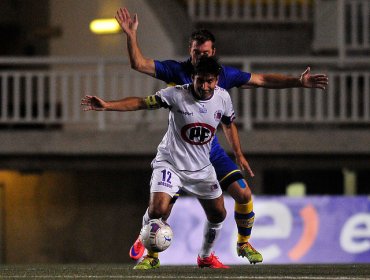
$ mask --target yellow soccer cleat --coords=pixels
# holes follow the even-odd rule
[[[133,269],[138,270],[143,270],[159,268],[160,266],[160,262],[158,258],[154,258],[149,256],[145,256],[142,261],[137,264]]]
[[[255,249],[253,247],[249,242],[245,242],[247,243],[239,244],[237,246],[237,252],[238,256],[245,257],[248,259],[251,264],[261,263],[263,260],[263,258],[261,254]]]

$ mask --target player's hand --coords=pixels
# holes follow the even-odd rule
[[[92,110],[97,111],[102,111],[106,110],[106,102],[100,98],[93,96],[87,95],[81,99],[81,103],[80,104],[82,108],[83,111],[88,111]]]
[[[124,32],[129,36],[130,36],[137,32],[136,31],[139,23],[137,14],[134,14],[133,20],[127,8],[121,8],[117,10],[117,13],[115,17],[117,21],[121,27]]]
[[[301,74],[300,79],[299,79],[302,85],[302,87],[309,88],[318,88],[324,90],[325,90],[328,84],[328,78],[326,74],[319,74],[311,75],[310,68],[311,67],[307,67],[307,69]]]
[[[254,174],[248,162],[244,156],[241,156],[236,158],[236,161],[238,165],[242,171],[246,171],[247,173],[250,177],[254,177]]]

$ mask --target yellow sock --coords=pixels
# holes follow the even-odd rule
[[[147,256],[154,258],[158,258],[159,257],[159,253],[158,252],[154,252],[149,250],[148,249]]]
[[[235,210],[234,215],[238,230],[238,235],[237,242],[240,243],[245,243],[249,240],[251,233],[254,221],[254,217],[255,215],[253,211],[253,202],[252,200],[246,204],[241,204],[235,203]]]

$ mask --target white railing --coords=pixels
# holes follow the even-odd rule
[[[109,112],[102,114],[95,112],[81,112],[80,101],[85,94],[100,96],[107,99],[117,99],[127,96],[145,96],[153,93],[165,84],[154,79],[131,70],[126,59],[64,58],[50,58],[6,58],[0,59],[0,65],[2,69],[11,68],[7,70],[0,70],[0,123],[5,124],[61,124],[68,125],[88,123],[92,124],[96,123],[102,129],[113,123],[119,123],[119,127],[124,127],[136,124],[140,121],[145,122],[147,119],[150,124],[152,119],[166,119],[166,113],[161,111],[154,112],[149,115],[145,112],[136,112],[124,115],[114,112]],[[28,70],[11,70],[15,68]]]
[[[326,38],[336,36],[337,42],[337,47],[340,58],[356,52],[362,54],[366,52],[370,54],[370,0],[216,0],[188,0],[188,13],[192,21],[204,23],[219,23],[228,24],[237,22],[250,23],[259,23],[263,24],[276,23],[292,24],[311,23],[321,17],[327,26],[326,18],[329,16],[325,13],[329,12],[331,17],[336,17],[334,25],[329,34],[325,34]],[[330,7],[330,10],[322,9],[323,6]],[[320,28],[323,26],[319,25],[314,28]]]
[[[344,25],[343,29],[345,35],[343,39],[345,43],[344,45],[348,51],[355,50],[364,50],[362,49],[370,50],[370,0],[340,0],[339,3],[341,11],[344,15]]]
[[[223,22],[227,23],[234,22],[261,23],[304,23],[312,21],[313,9],[313,0],[216,0],[188,0],[188,13],[192,20],[198,22]]]
[[[312,124],[316,125],[323,124],[335,124],[339,125],[354,124],[370,124],[370,98],[370,89],[369,85],[370,77],[370,72],[334,71],[328,72],[331,85],[326,93],[318,90],[306,89],[265,90],[260,88],[253,91],[256,94],[251,94],[247,100],[249,109],[251,113],[249,118],[253,120],[251,125],[262,124]]]
[[[313,73],[326,73],[329,78],[329,86],[327,90],[295,88],[291,89],[267,89],[261,88],[246,90],[235,89],[231,91],[234,105],[244,129],[248,130],[259,125],[282,125],[286,126],[307,125],[314,125],[319,126],[324,124],[334,127],[338,125],[355,125],[370,124],[370,61],[358,59],[344,60],[344,64],[349,69],[336,67],[343,64],[336,58],[291,57],[269,58],[259,58],[255,57],[250,59],[234,58],[228,58],[228,63],[235,63],[239,60],[239,67],[243,67],[245,71],[260,73],[284,73],[299,76],[308,64]],[[366,69],[364,70],[353,70],[355,69]]]
[[[340,58],[352,53],[353,52],[367,52],[367,55],[370,55],[370,0],[337,0],[338,10],[338,44]]]
[[[126,59],[43,58],[22,59],[18,58],[2,58],[0,62],[1,69],[9,69],[0,71],[0,124],[6,125],[27,124],[59,124],[67,128],[76,125],[85,125],[97,126],[101,129],[113,129],[136,128],[141,125],[162,128],[167,125],[167,110],[162,110],[125,113],[115,112],[81,112],[80,100],[84,94],[97,95],[107,99],[117,99],[129,96],[144,96],[152,94],[157,90],[166,86],[164,83],[131,70]],[[250,90],[232,89],[231,94],[239,122],[245,130],[261,124],[305,125],[336,124],[370,124],[370,62],[350,60],[344,63],[350,69],[357,66],[359,70],[338,70],[336,58],[287,57],[275,58],[261,58],[225,57],[221,59],[223,63],[234,65],[249,72],[269,72],[290,73],[297,76],[304,70],[306,65],[311,65],[314,72],[324,72],[329,75],[330,85],[327,92],[307,89],[293,89],[269,90],[260,88]]]

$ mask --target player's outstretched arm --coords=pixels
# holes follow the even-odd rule
[[[127,39],[127,46],[131,67],[133,69],[146,74],[150,75],[154,77],[155,75],[155,67],[154,60],[150,58],[145,58],[142,53],[138,45],[137,40],[137,30],[139,22],[137,14],[136,13],[132,19],[127,7],[118,9],[115,17],[117,21],[126,35]]]
[[[134,111],[138,110],[147,109],[147,106],[144,98],[138,97],[128,97],[120,100],[114,101],[106,101],[96,96],[87,95],[81,99],[81,106],[83,111],[92,111],[90,110],[99,111]]]
[[[312,88],[316,88],[320,89],[325,90],[328,84],[328,78],[326,74],[311,74],[310,67],[307,67],[305,71],[298,77],[280,74],[258,74],[252,73],[251,78],[243,87],[244,88],[262,87],[267,88],[273,89],[292,88],[297,87]]]
[[[227,125],[222,123],[222,127],[227,140],[233,151],[236,159],[236,163],[237,163],[241,170],[245,170],[248,172],[249,176],[254,177],[254,174],[248,162],[244,156],[241,147],[238,131],[236,125],[233,123]]]

